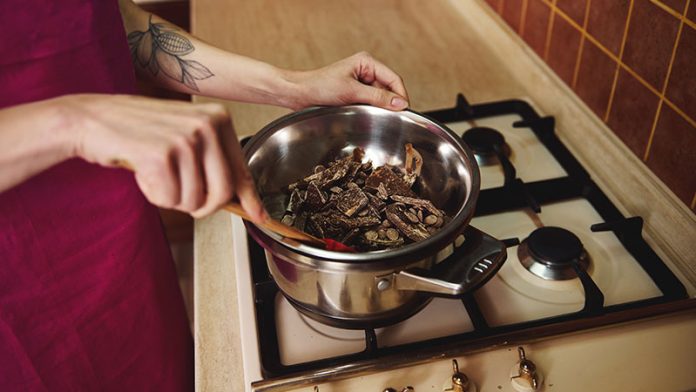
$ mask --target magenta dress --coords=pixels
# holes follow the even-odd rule
[[[156,208],[147,202],[137,187],[132,174],[123,170],[107,169],[76,158],[57,165],[0,195],[0,391],[142,391],[146,390],[167,391],[191,390],[193,386],[193,346],[175,271]],[[135,79],[122,21],[116,0],[1,0],[0,9],[0,108],[75,93],[134,93]]]

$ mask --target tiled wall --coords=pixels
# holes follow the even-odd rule
[[[696,211],[696,0],[485,0],[528,44],[625,143],[686,204]]]

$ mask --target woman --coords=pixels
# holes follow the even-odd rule
[[[312,105],[331,105],[361,102],[396,110],[407,108],[407,94],[398,75],[363,52],[318,70],[300,72],[288,71],[206,45],[127,0],[114,1],[92,0],[39,1],[7,0],[0,2],[0,31],[3,37],[0,73],[0,241],[0,390],[176,390],[192,388],[192,344],[173,266],[155,206],[178,209],[197,217],[207,216],[231,198],[237,198],[257,222],[267,218],[243,161],[229,115],[222,105],[165,101],[134,96],[135,73],[179,92],[300,109]]]

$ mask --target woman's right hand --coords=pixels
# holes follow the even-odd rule
[[[199,104],[122,95],[86,95],[65,96],[61,98],[70,125],[72,154],[91,162],[110,167],[127,165],[134,172],[137,183],[148,200],[157,206],[186,212],[195,217],[203,217],[215,211],[234,197],[238,198],[245,211],[258,223],[267,219],[267,215],[257,194],[253,180],[243,159],[241,149],[228,112],[221,103]]]

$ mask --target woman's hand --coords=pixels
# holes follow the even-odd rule
[[[300,72],[291,72],[287,78],[300,86],[298,99],[290,102],[289,106],[295,110],[314,105],[342,105],[356,103],[365,103],[391,110],[402,110],[408,107],[408,95],[401,77],[386,66],[365,52],[361,52],[332,64],[316,70]]]
[[[227,110],[220,104],[196,104],[131,96],[75,95],[62,97],[74,137],[72,146],[73,154],[91,162],[107,166],[127,166],[134,171],[136,180],[140,188],[149,201],[158,206],[187,212],[196,217],[206,216],[236,196],[244,208],[257,223],[268,218],[257,194],[253,180],[243,160],[242,153]]]

